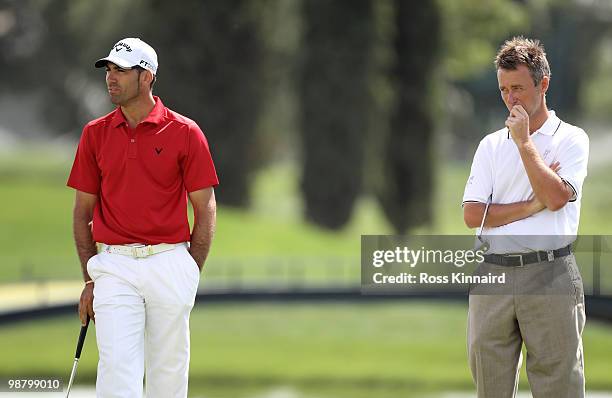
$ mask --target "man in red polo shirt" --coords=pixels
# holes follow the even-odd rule
[[[201,269],[209,251],[215,227],[216,207],[213,189],[218,181],[206,138],[195,122],[165,107],[160,99],[152,94],[158,65],[155,50],[140,39],[126,38],[113,45],[108,57],[98,60],[94,66],[106,68],[106,81],[111,102],[118,107],[110,114],[90,122],[84,128],[67,185],[76,190],[73,227],[75,240],[85,282],[79,305],[80,317],[83,325],[88,315],[95,320],[99,359],[96,388],[98,397],[143,397],[143,379],[146,373],[146,397],[187,397],[189,354],[189,315],[194,303]],[[187,197],[191,201],[194,211],[194,227],[190,234],[187,213]]]

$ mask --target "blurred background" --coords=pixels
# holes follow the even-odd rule
[[[584,188],[580,233],[608,235],[612,221],[612,156],[612,73],[612,2],[601,0],[257,0],[185,0],[178,2],[151,0],[0,0],[0,367],[0,377],[68,377],[79,324],[73,308],[83,285],[70,230],[74,192],[65,186],[82,127],[87,121],[112,111],[105,87],[103,71],[92,67],[122,37],[140,37],[156,49],[160,61],[155,91],[168,107],[195,120],[207,134],[221,183],[216,192],[219,205],[217,232],[192,317],[192,352],[190,390],[191,397],[474,397],[465,351],[466,301],[413,300],[370,301],[359,298],[360,235],[397,233],[472,234],[464,225],[460,203],[476,144],[486,134],[502,127],[507,112],[499,96],[493,61],[497,48],[506,38],[521,34],[543,40],[553,74],[546,102],[563,120],[583,127],[592,141],[588,175]],[[588,390],[602,397],[612,390],[612,324],[589,318],[584,338]],[[77,377],[78,386],[94,386],[97,360],[95,329],[91,328]],[[521,390],[529,388],[523,372]]]

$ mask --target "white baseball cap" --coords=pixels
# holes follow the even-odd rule
[[[108,61],[122,68],[128,69],[139,66],[150,71],[155,75],[157,71],[158,65],[157,55],[154,49],[149,45],[138,38],[125,38],[116,43],[111,49],[109,55],[105,58],[100,59],[94,63],[96,68],[106,67]]]

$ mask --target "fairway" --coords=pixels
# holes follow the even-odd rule
[[[427,394],[448,391],[472,391],[472,382],[468,371],[465,347],[466,306],[460,303],[439,303],[406,300],[392,303],[242,304],[221,305],[203,304],[196,306],[192,316],[191,397],[252,397],[283,386],[299,392],[301,397],[423,397]],[[0,350],[3,354],[0,364],[0,377],[45,375],[67,378],[79,326],[77,317],[65,316],[54,319],[21,323],[0,328]],[[612,391],[612,381],[609,376],[609,360],[612,356],[612,334],[609,326],[588,320],[584,336],[588,389]],[[95,365],[97,358],[95,343],[95,329],[91,329],[79,368],[77,384],[92,384],[95,379]],[[523,373],[521,387],[526,387]]]

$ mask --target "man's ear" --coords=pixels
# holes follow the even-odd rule
[[[543,76],[541,83],[541,92],[542,94],[546,94],[547,90],[548,90],[550,81],[550,77],[548,76]]]
[[[147,69],[146,69],[143,71],[145,72],[140,74],[143,83],[145,83],[146,85],[150,85],[153,79],[153,77],[152,72]]]

